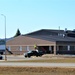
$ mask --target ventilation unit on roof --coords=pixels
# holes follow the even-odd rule
[[[67,29],[66,27],[64,31],[65,31],[66,33]]]
[[[75,29],[73,29],[73,32],[75,32]]]

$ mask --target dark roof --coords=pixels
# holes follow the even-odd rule
[[[67,32],[63,30],[59,30],[49,29],[42,29],[34,32],[32,32],[31,33],[24,35],[26,36],[33,37],[34,38],[41,39],[49,41],[73,41],[71,42],[75,41],[75,38],[65,36],[65,37],[62,35],[63,36],[58,36],[58,34],[66,34],[65,33]],[[70,30],[66,30],[71,33],[73,31]]]
[[[58,33],[63,34],[65,33],[64,30],[56,30],[46,29],[42,29],[40,30],[26,34],[27,35],[58,35]]]
[[[75,42],[75,38],[64,36],[66,37],[58,36],[54,36],[46,35],[48,36],[44,35],[46,36],[42,35],[38,36],[37,34],[37,36],[27,35],[30,37],[40,39],[48,41],[54,41],[52,42],[60,41],[71,42]]]

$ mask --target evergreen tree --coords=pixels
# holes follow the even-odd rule
[[[16,37],[20,35],[21,35],[20,30],[18,28],[17,31],[14,37]]]

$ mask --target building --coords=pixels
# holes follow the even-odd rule
[[[7,49],[13,53],[14,54],[23,54],[23,53],[28,51],[31,50],[35,50],[34,46],[37,45],[39,51],[40,50],[41,50],[46,53],[51,54],[75,54],[75,38],[66,36],[66,32],[63,30],[53,30],[44,29],[40,30],[37,31],[33,32],[32,32],[28,34],[22,35],[14,38],[8,41],[7,42]]]

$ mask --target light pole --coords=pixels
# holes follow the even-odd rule
[[[4,17],[4,21],[5,29],[4,27],[5,31],[5,61],[7,61],[6,50],[6,16],[4,14],[0,14]]]

